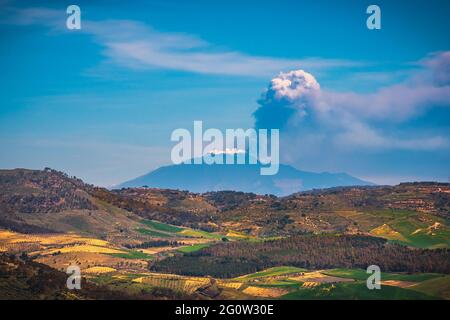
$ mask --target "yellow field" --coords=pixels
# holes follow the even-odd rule
[[[406,239],[398,232],[393,229],[388,225],[384,224],[370,231],[371,234],[377,236],[384,237],[391,240],[396,240],[403,241],[407,242],[407,239]]]
[[[220,286],[234,289],[238,290],[243,286],[243,282],[230,281],[222,280],[217,280],[217,284]]]
[[[114,268],[108,267],[94,266],[96,267],[93,267],[83,270],[84,273],[93,274],[97,274],[108,273],[118,271]]]
[[[62,271],[66,270],[68,266],[76,264],[79,265],[82,270],[97,266],[113,268],[119,270],[131,270],[134,272],[138,271],[139,272],[146,271],[148,265],[146,261],[135,259],[131,260],[113,256],[111,255],[86,252],[81,253],[79,252],[70,252],[66,253],[62,253],[57,255],[41,255],[36,258],[37,262],[45,264]]]
[[[388,280],[384,281],[381,281],[382,286],[383,285],[394,286],[402,288],[405,288],[413,286],[417,284],[417,282],[404,281],[394,280]]]
[[[304,282],[302,285],[302,287],[309,288],[315,287],[320,285],[320,282],[307,281],[309,282]]]
[[[89,238],[70,233],[68,234],[41,234],[37,235],[33,234],[24,234],[8,231],[0,230],[0,246],[8,252],[8,248],[14,249],[18,245],[31,244],[38,245],[43,249],[59,247],[63,247],[53,250],[47,250],[46,253],[49,254],[59,251],[64,252],[69,252],[75,250],[79,252],[117,253],[120,253],[124,251],[106,248],[113,246],[107,241],[101,240],[93,238]]]
[[[7,239],[11,237],[14,237],[15,233],[13,232],[12,232],[5,230],[0,230],[0,241],[3,240]]]
[[[111,254],[116,253],[124,253],[126,252],[116,249],[91,245],[76,245],[74,246],[68,246],[61,248],[53,249],[40,252],[41,255],[47,255],[57,253],[62,253],[77,252],[81,253],[85,252],[92,253]]]
[[[287,278],[290,280],[307,283],[328,283],[345,282],[349,282],[353,281],[353,279],[343,278],[336,277],[323,274],[319,271],[314,271],[312,272],[306,272],[300,275]]]
[[[128,259],[121,257],[112,256],[111,254],[123,254],[127,252],[110,243],[110,242],[98,239],[85,237],[73,233],[63,234],[23,234],[4,230],[0,230],[0,252],[9,252],[15,254],[19,254],[25,252],[30,256],[35,257],[38,262],[48,265],[59,270],[64,271],[70,265],[76,264],[81,268],[93,273],[110,272],[120,269],[135,271],[143,271],[147,269],[148,264],[146,261],[138,259]],[[107,269],[98,269],[100,268],[109,268]]]
[[[2,230],[0,230],[0,245],[4,247],[12,246],[15,244],[21,244],[30,243],[39,244],[42,246],[61,246],[82,244],[89,245],[105,247],[112,245],[106,241],[93,238],[89,238],[70,233],[66,234],[24,234]]]
[[[151,254],[156,254],[162,252],[168,251],[175,250],[178,248],[176,247],[164,246],[166,247],[153,247],[145,249],[140,249],[138,250],[144,253]]]
[[[186,238],[180,241],[187,245],[191,245],[200,244],[209,243],[215,241],[214,239],[204,238]]]
[[[228,237],[234,238],[237,239],[256,239],[256,237],[249,235],[248,235],[231,230],[229,230],[226,235]]]
[[[246,294],[247,294],[258,297],[272,298],[276,298],[288,293],[288,291],[283,289],[277,288],[265,288],[253,286],[248,287],[242,291]]]
[[[162,274],[152,273],[146,276],[137,278],[133,280],[133,282],[146,284],[157,287],[162,287],[171,289],[177,291],[181,291],[191,293],[201,287],[210,283],[211,279],[204,277],[190,277],[168,274]]]

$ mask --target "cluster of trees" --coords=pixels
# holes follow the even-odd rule
[[[0,228],[11,230],[22,233],[54,233],[55,231],[47,228],[28,224],[22,221],[16,221],[12,219],[5,216],[0,216]],[[1,212],[0,210],[1,214],[8,214],[5,212]]]
[[[186,226],[191,228],[200,229],[207,231],[217,231],[212,229],[208,224],[211,218],[207,215],[200,215],[187,211],[174,209],[156,205],[149,202],[143,201],[127,195],[118,190],[111,192],[102,188],[93,188],[88,192],[95,197],[121,208],[134,213],[146,219],[155,220],[170,224],[182,226]]]
[[[179,241],[159,240],[155,240],[153,241],[149,241],[143,242],[139,244],[125,244],[125,247],[129,249],[143,249],[155,247],[163,247],[168,246],[175,247],[184,245],[184,243]]]
[[[257,195],[253,193],[248,193],[232,191],[219,191],[215,192],[209,192],[202,194],[209,202],[223,211],[232,210],[237,208],[240,206],[244,206],[249,204],[249,202],[257,197]]]
[[[64,210],[75,209],[81,209],[94,210],[98,208],[90,202],[88,198],[72,192],[62,191],[57,191],[47,192],[36,195],[31,194],[27,195],[20,194],[6,195],[2,195],[0,202],[0,208],[8,208],[8,210],[26,213],[35,213],[60,212]]]
[[[188,254],[175,256],[155,263],[151,266],[152,270],[189,275],[210,275],[215,277],[226,278],[259,271],[269,267],[288,265],[310,269],[343,268],[366,268],[370,265],[378,265],[382,271],[391,272],[427,272],[450,273],[450,251],[446,249],[429,250],[425,249],[411,249],[404,246],[388,243],[384,239],[365,236],[343,236],[323,235],[321,236],[298,236],[277,240],[266,241],[258,243],[246,242],[232,242],[219,244]]]
[[[349,187],[338,187],[320,190],[315,190],[298,193],[286,198],[302,204],[302,208],[313,208],[320,206],[323,208],[335,208],[340,207],[350,209],[356,208],[377,209],[393,208],[416,211],[427,211],[430,213],[448,217],[450,206],[450,194],[447,192],[434,192],[440,189],[443,191],[450,190],[450,183],[424,182],[415,182],[413,183],[405,183],[395,186],[371,186]]]
[[[81,189],[84,185],[81,180],[74,178],[70,178],[66,175],[62,173],[48,169],[47,171],[19,170],[14,170],[0,175],[0,186],[2,190],[0,194],[0,208],[4,211],[15,212],[34,213],[39,212],[43,213],[50,212],[58,212],[69,209],[83,209],[94,210],[98,208],[88,199],[88,195]]]

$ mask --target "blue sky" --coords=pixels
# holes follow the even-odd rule
[[[447,180],[450,175],[450,90],[450,74],[449,1],[377,1],[382,13],[382,30],[369,31],[366,27],[366,9],[372,2],[362,1],[136,1],[129,5],[122,1],[34,1],[20,2],[0,0],[0,167],[56,168],[95,184],[110,186],[170,163],[171,133],[175,128],[192,128],[193,120],[203,120],[205,126],[217,128],[250,128],[255,126],[255,110],[268,111],[264,119],[276,119],[281,107],[293,110],[294,115],[285,121],[281,133],[281,160],[303,170],[344,172],[379,183],[393,183],[410,180]],[[292,100],[282,98],[270,109],[261,97],[272,90],[271,83],[279,74],[301,69],[307,71],[319,85],[321,89]],[[69,4],[79,4],[82,14],[82,30],[65,29],[66,9]],[[299,115],[305,110],[306,118]]]

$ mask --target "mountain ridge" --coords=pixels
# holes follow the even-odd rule
[[[199,193],[230,190],[230,191],[251,192],[259,194],[273,194],[279,196],[286,196],[296,192],[342,186],[372,186],[375,184],[352,176],[346,173],[334,173],[324,172],[318,173],[299,170],[289,165],[281,164],[278,173],[272,176],[264,176],[259,174],[260,164],[251,165],[214,165],[201,164],[197,165],[182,164],[164,166],[136,178],[124,182],[113,187],[117,188],[140,187],[144,186],[157,188],[187,190],[191,192]]]

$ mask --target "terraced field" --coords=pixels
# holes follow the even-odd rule
[[[282,266],[284,267],[277,267],[269,268],[263,271],[258,272],[251,274],[246,275],[236,278],[236,280],[247,281],[247,280],[258,279],[269,277],[281,276],[285,275],[298,273],[302,273],[306,271],[306,269],[294,267],[288,267]]]
[[[336,283],[338,284],[316,286],[312,288],[300,288],[297,290],[283,296],[282,299],[294,300],[305,299],[345,300],[361,299],[364,300],[405,300],[415,299],[426,300],[437,299],[435,297],[411,290],[390,286],[383,286],[381,290],[368,290],[364,283]]]
[[[250,295],[269,298],[292,299],[449,299],[449,288],[450,276],[439,274],[406,274],[382,273],[381,277],[382,285],[380,290],[369,290],[366,285],[366,281],[369,275],[363,269],[334,269],[314,271],[290,267],[277,267],[232,279],[224,280],[219,280],[219,285],[243,292]],[[262,288],[257,292],[256,288]]]
[[[158,287],[167,288],[176,291],[191,293],[202,287],[211,283],[211,279],[206,277],[187,277],[175,275],[167,274],[163,274],[151,273],[141,277],[133,279],[133,282],[147,284],[154,287]]]
[[[342,269],[310,270],[289,266],[276,267],[229,279],[215,279],[211,277],[198,277],[149,272],[148,263],[156,256],[136,249],[123,248],[107,241],[70,234],[27,235],[8,231],[0,231],[0,249],[9,252],[26,252],[37,261],[63,271],[71,264],[78,264],[81,268],[83,277],[93,282],[104,285],[113,290],[118,290],[132,294],[162,288],[180,295],[190,295],[218,299],[227,299],[231,298],[248,299],[260,298],[265,299],[450,299],[450,276],[432,273],[411,274],[395,273],[381,273],[382,290],[368,290],[366,285],[367,273],[361,269]],[[180,233],[187,229],[153,222],[145,224],[161,232],[172,233]],[[190,253],[209,245],[209,243],[194,243],[192,245],[182,246],[176,249],[182,253]],[[188,239],[192,240],[215,241],[210,238]],[[169,247],[162,251],[164,253],[173,251],[174,247]]]
[[[75,264],[80,266],[82,271],[87,270],[88,274],[108,273],[114,270],[132,272],[147,272],[149,262],[159,256],[163,256],[171,252],[179,252],[183,253],[196,251],[206,247],[212,242],[222,241],[222,235],[209,233],[204,231],[174,226],[155,221],[142,220],[141,227],[137,230],[142,230],[143,236],[141,241],[164,239],[176,239],[176,246],[163,245],[159,247],[141,248],[132,248],[133,245],[127,247],[108,241],[80,235],[75,233],[55,234],[24,234],[0,229],[0,252],[5,252],[19,254],[25,253],[37,261],[48,265],[64,272],[68,266]],[[133,243],[139,243],[135,239]]]

